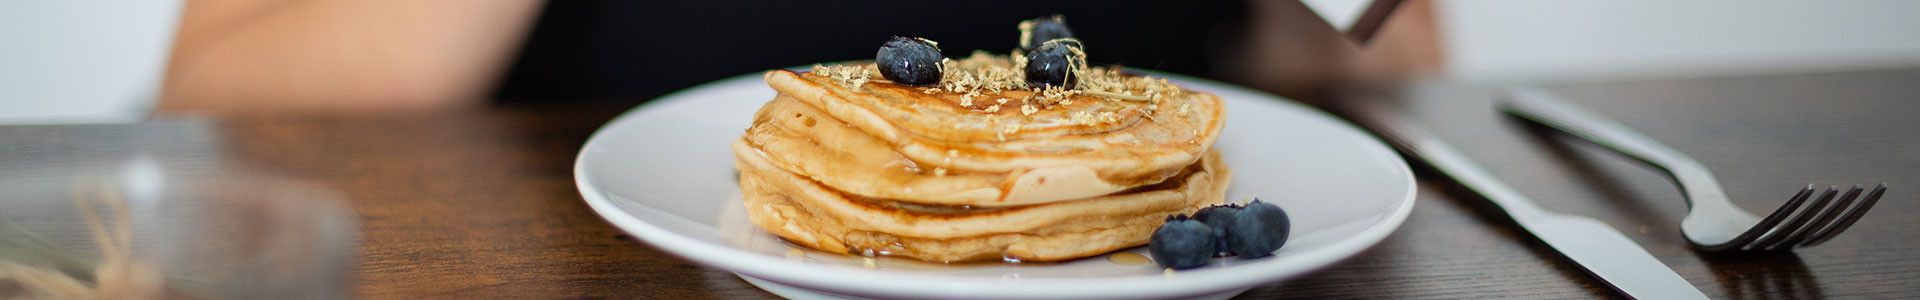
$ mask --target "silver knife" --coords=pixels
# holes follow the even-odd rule
[[[1376,101],[1350,101],[1343,106],[1350,109],[1349,115],[1381,136],[1396,148],[1423,161],[1469,189],[1478,193],[1502,209],[1525,230],[1622,294],[1636,299],[1708,299],[1700,291],[1627,237],[1607,224],[1589,217],[1556,213],[1543,209],[1472,162],[1468,158],[1423,127],[1407,119],[1400,113]]]

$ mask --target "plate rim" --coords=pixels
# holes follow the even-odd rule
[[[1320,249],[1292,254],[1306,258],[1245,263],[1228,268],[1208,268],[1180,271],[1171,276],[1183,276],[1178,289],[1165,288],[1169,281],[1161,276],[1088,277],[1082,278],[1007,279],[864,269],[794,261],[709,242],[676,233],[638,218],[604,196],[605,192],[592,184],[586,169],[587,151],[608,137],[603,133],[647,110],[673,102],[692,101],[684,95],[750,78],[762,77],[764,73],[752,73],[704,83],[661,96],[622,113],[594,131],[575,157],[573,179],[585,202],[601,218],[649,246],[698,264],[793,286],[852,294],[924,297],[999,298],[1176,297],[1254,287],[1308,274],[1351,258],[1377,245],[1404,224],[1416,202],[1417,182],[1407,160],[1372,133],[1330,113],[1287,98],[1233,84],[1169,73],[1143,71],[1178,82],[1201,83],[1212,88],[1230,89],[1275,100],[1273,104],[1292,107],[1323,118],[1358,133],[1369,141],[1364,148],[1392,158],[1393,171],[1401,174],[1406,184],[1396,210],[1383,219],[1351,236],[1337,240]],[[821,271],[835,272],[834,276],[818,276]]]

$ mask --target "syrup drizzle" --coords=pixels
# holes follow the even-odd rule
[[[1107,262],[1125,266],[1137,266],[1152,263],[1151,259],[1142,255],[1130,252],[1118,252],[1109,255],[1107,258]]]

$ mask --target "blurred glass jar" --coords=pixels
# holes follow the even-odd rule
[[[264,299],[345,299],[353,263],[355,224],[336,197],[316,187],[271,176],[222,168],[216,171],[169,172],[150,160],[137,158],[118,167],[40,172],[7,172],[0,179],[0,297],[2,298]]]

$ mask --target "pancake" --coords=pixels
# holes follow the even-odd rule
[[[1106,88],[1055,91],[949,84],[933,88],[905,86],[863,77],[849,81],[845,70],[871,70],[871,64],[821,68],[805,73],[777,70],[765,74],[766,81],[782,95],[762,111],[792,112],[795,118],[756,133],[763,121],[782,122],[779,118],[758,118],[748,137],[756,145],[783,149],[768,152],[788,170],[854,194],[933,204],[992,206],[1023,205],[1092,197],[1162,181],[1198,160],[1213,143],[1223,124],[1224,115],[1217,95],[1183,90],[1164,81],[1110,71],[1089,73],[1083,84]],[[975,57],[959,64],[1006,64],[1005,59]],[[839,126],[795,126],[793,122],[826,122]],[[839,170],[872,170],[873,174],[851,174]],[[789,101],[802,103],[812,111],[787,104],[771,105]],[[948,81],[968,82],[967,77]],[[819,157],[849,158],[823,160]]]
[[[758,226],[795,243],[822,250],[846,253],[875,253],[944,262],[996,259],[1016,259],[1026,261],[1050,261],[1078,258],[1143,244],[1165,217],[1221,202],[1231,174],[1220,162],[1217,153],[1207,153],[1204,159],[1184,167],[1165,182],[1107,195],[1049,203],[1007,207],[981,207],[919,204],[895,199],[880,199],[847,194],[775,166],[766,153],[742,140],[735,141],[736,167],[741,170],[741,184],[750,220]]]
[[[885,80],[870,62],[815,67],[810,72],[770,71],[763,78],[779,93],[756,113],[753,124],[732,144],[747,216],[755,225],[796,244],[825,251],[869,255],[889,255],[941,262],[988,260],[1053,261],[1080,258],[1147,243],[1153,231],[1170,215],[1186,213],[1221,202],[1232,175],[1211,147],[1225,122],[1219,97],[1183,89],[1166,81],[1094,66],[1068,70],[1075,87],[1029,87],[1020,74],[1022,61],[976,53],[973,58],[942,62],[939,82],[928,86],[905,86]]]
[[[923,166],[894,150],[889,143],[867,134],[789,96],[782,95],[765,105],[756,116],[755,125],[748,129],[745,140],[750,146],[764,150],[769,160],[786,171],[802,175],[842,191],[866,197],[908,199],[923,203],[956,205],[1003,206],[1097,196],[1122,190],[1130,187],[1099,180],[1088,169],[1063,167],[1047,168],[1052,171],[1016,173],[1032,179],[1025,182],[1018,181],[1019,176],[1008,173],[991,173]],[[1071,171],[1081,176],[1060,176],[1061,171]]]

